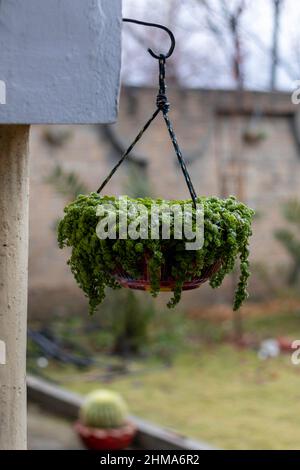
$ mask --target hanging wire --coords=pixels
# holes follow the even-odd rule
[[[166,93],[165,72],[166,59],[170,57],[174,50],[176,42],[173,34],[167,27],[154,23],[150,23],[132,19],[124,18],[122,21],[160,28],[168,33],[171,40],[171,45],[167,54],[156,54],[148,47],[148,52],[159,61],[159,89],[156,101],[157,108],[128,148],[103,182],[96,193],[100,193],[129,154],[153,121],[160,112],[162,112],[172,143],[188,188],[194,205],[196,207],[197,196],[185,163],[182,153],[178,144],[177,139],[168,115],[170,107]]]

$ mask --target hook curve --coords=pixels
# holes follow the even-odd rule
[[[134,19],[127,18],[123,18],[123,22],[128,22],[142,25],[146,26],[155,27],[163,30],[168,33],[169,36],[171,41],[171,45],[169,51],[165,54],[156,55],[151,48],[148,48],[148,52],[149,52],[151,56],[159,60],[162,56],[166,59],[170,57],[172,54],[175,48],[176,42],[174,35],[170,29],[169,29],[165,26],[155,23],[146,22]]]

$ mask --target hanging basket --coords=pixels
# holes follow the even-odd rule
[[[227,199],[220,199],[216,197],[202,197],[198,198],[190,177],[169,116],[169,104],[166,93],[165,72],[166,59],[171,56],[175,45],[174,35],[165,27],[134,20],[127,20],[135,23],[161,27],[170,35],[171,47],[168,53],[157,55],[150,50],[150,54],[159,61],[159,88],[156,101],[156,109],[128,148],[95,193],[79,197],[65,208],[65,216],[58,226],[58,239],[60,247],[68,246],[72,248],[69,264],[76,280],[89,299],[90,310],[91,314],[104,299],[106,287],[117,288],[121,286],[132,289],[149,290],[154,297],[161,291],[173,291],[173,296],[167,305],[173,308],[180,300],[182,291],[195,289],[208,280],[213,288],[220,286],[225,276],[233,270],[237,259],[240,261],[240,277],[234,300],[234,309],[238,309],[247,296],[246,288],[249,275],[249,255],[248,244],[251,233],[251,223],[254,212],[244,204],[231,197]],[[191,238],[185,235],[179,242],[174,226],[174,236],[172,240],[165,241],[164,237],[152,238],[150,243],[148,235],[149,225],[146,229],[146,237],[142,236],[129,244],[121,235],[110,241],[100,237],[96,228],[100,216],[96,208],[103,208],[104,204],[110,204],[113,209],[120,209],[119,203],[116,197],[101,196],[103,189],[159,114],[162,116],[190,194],[191,199],[184,201],[168,201],[144,199],[131,200],[132,204],[137,202],[145,205],[148,214],[149,204],[178,203],[181,210],[184,205],[190,204],[192,208],[189,220],[198,227],[198,209],[200,203],[204,218],[204,243],[198,248],[182,248]],[[162,225],[161,219],[159,225],[160,229]]]
[[[204,244],[198,249],[186,250],[186,240],[170,239],[133,239],[113,238],[99,239],[97,225],[103,221],[105,216],[99,218],[98,207],[108,205],[110,210],[119,209],[119,199],[108,197],[102,197],[95,193],[85,196],[80,196],[72,203],[65,208],[65,215],[58,226],[58,239],[60,247],[68,246],[72,248],[69,264],[77,282],[89,298],[92,313],[105,297],[105,287],[121,287],[149,291],[155,296],[161,291],[172,291],[173,295],[167,306],[174,307],[180,300],[181,292],[197,288],[207,280],[212,287],[219,287],[225,276],[233,270],[237,259],[240,261],[240,277],[234,300],[234,309],[238,308],[247,296],[246,286],[249,275],[248,244],[251,233],[252,210],[232,197],[224,200],[216,198],[199,198],[203,205],[204,215]],[[149,198],[143,201],[149,204]],[[187,201],[176,201],[183,204]],[[132,204],[136,201],[130,200]]]
[[[145,255],[140,267],[141,277],[137,279],[132,278],[122,267],[119,267],[113,274],[116,280],[122,287],[138,290],[147,291],[151,291],[151,280],[148,265],[148,259]],[[184,281],[182,285],[182,291],[192,290],[197,288],[202,284],[211,279],[213,275],[218,272],[222,264],[222,260],[216,260],[211,266],[207,267],[202,271],[201,276],[193,278],[194,279]],[[160,284],[160,292],[173,292],[176,285],[176,279],[172,276],[170,267],[166,264],[161,267],[159,272]]]

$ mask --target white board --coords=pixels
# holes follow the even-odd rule
[[[0,0],[0,123],[107,123],[116,121],[118,104],[121,46],[121,0]]]

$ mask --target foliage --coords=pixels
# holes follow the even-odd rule
[[[126,289],[120,291],[109,297],[109,301],[104,302],[101,308],[101,318],[100,323],[101,331],[105,330],[107,340],[110,344],[111,352],[123,355],[134,354],[138,354],[144,351],[149,342],[149,333],[148,328],[155,315],[154,307],[152,302],[141,302],[135,292]]]
[[[107,286],[115,289],[119,287],[113,273],[120,265],[132,278],[139,278],[141,274],[141,265],[147,253],[152,295],[156,296],[160,289],[160,269],[166,264],[170,265],[175,284],[173,295],[167,306],[173,308],[180,300],[183,282],[197,277],[217,260],[222,260],[222,265],[219,271],[211,277],[210,283],[213,288],[220,286],[225,276],[234,269],[236,258],[240,258],[240,276],[234,299],[234,309],[238,309],[247,296],[246,288],[249,275],[248,244],[251,231],[252,210],[232,196],[225,200],[214,197],[198,197],[198,202],[202,204],[204,212],[204,226],[205,234],[203,247],[198,250],[185,250],[186,239],[175,239],[173,225],[170,240],[145,238],[133,239],[99,239],[96,233],[96,228],[99,218],[96,213],[99,205],[111,205],[113,209],[119,209],[120,199],[91,193],[85,196],[81,195],[65,208],[65,215],[58,226],[58,240],[60,248],[67,246],[72,247],[71,257],[68,262],[76,280],[89,299],[90,310],[91,314],[105,297],[105,290]],[[181,206],[192,201],[175,201],[153,200],[149,198],[135,200],[128,198],[128,215],[131,207],[137,203],[143,204],[150,213],[152,204],[171,206],[176,203]],[[193,207],[192,214],[194,227],[196,213]],[[163,215],[160,215],[159,223],[161,228]]]
[[[148,302],[141,304],[132,291],[128,291],[124,292],[120,291],[109,297],[109,301],[103,306],[101,313],[101,329],[97,328],[97,347],[100,343],[104,349],[106,347],[112,352],[120,354],[138,354],[147,346],[148,340],[148,326],[152,318],[155,313],[152,304]],[[86,186],[77,173],[65,171],[60,165],[57,165],[48,177],[46,181],[51,184],[54,188],[66,201],[70,202],[80,194],[89,192]],[[131,164],[129,168],[128,180],[126,182],[126,190],[132,197],[150,194],[150,186],[144,170],[135,165]],[[70,336],[74,341],[73,328],[69,329],[69,323],[64,335]],[[58,221],[55,225],[55,231],[57,231]],[[66,320],[62,323],[65,324]],[[78,331],[76,337],[78,337]]]
[[[230,336],[230,312],[227,305],[223,305],[227,315],[222,311],[220,316],[210,314],[211,310],[204,313],[202,308],[198,316],[193,315],[188,321],[194,336],[192,346],[188,335],[172,363],[172,367],[163,368],[154,363],[152,355],[138,360],[139,367],[131,374],[116,374],[106,386],[110,389],[118,391],[129,402],[132,413],[185,435],[209,442],[219,448],[238,449],[266,448],[279,449],[295,449],[299,444],[299,420],[295,410],[295,401],[299,384],[299,367],[292,365],[289,354],[283,354],[278,357],[262,361],[252,348],[237,348],[230,344],[225,344],[224,340]],[[259,340],[281,336],[293,339],[300,336],[300,305],[299,300],[283,298],[260,304],[246,305],[245,326],[245,336]],[[94,366],[94,380],[88,374],[66,367],[52,367],[47,370],[48,378],[73,391],[84,394],[98,387],[102,378],[99,374],[100,364]],[[166,312],[163,318],[170,322],[178,312],[174,311],[171,315]],[[96,322],[96,316],[90,320]],[[131,360],[125,362],[131,364]]]
[[[142,358],[150,356],[168,363],[181,349],[187,345],[187,338],[189,330],[194,328],[194,324],[178,309],[170,315],[167,309],[162,309],[154,303],[151,298],[145,298],[142,293],[126,289],[122,289],[109,294],[99,308],[100,318],[94,317],[93,321],[95,326],[92,331],[87,332],[93,351],[113,353],[129,359],[135,356]]]
[[[281,243],[289,254],[292,260],[292,265],[291,270],[289,276],[289,284],[294,285],[297,281],[299,276],[300,270],[300,238],[296,235],[300,226],[300,202],[295,199],[292,199],[285,203],[283,207],[283,215],[286,221],[294,227],[290,229],[286,228],[279,229],[275,232],[275,236]]]
[[[80,410],[80,417],[82,422],[87,426],[97,428],[116,428],[120,427],[125,423],[127,415],[127,405],[121,396],[115,392],[107,390],[97,390],[88,394]]]
[[[130,164],[130,166],[128,174],[128,178],[124,186],[124,190],[128,196],[134,198],[152,196],[151,186],[148,178],[146,172],[146,170],[135,165]]]
[[[46,327],[53,339],[66,351],[80,357],[92,356],[98,360],[97,368],[107,360],[112,361],[119,360],[115,355],[120,356],[124,359],[130,361],[135,357],[139,359],[150,356],[159,361],[168,362],[183,348],[187,345],[187,338],[190,330],[193,335],[195,331],[195,323],[190,321],[188,317],[178,309],[170,315],[168,311],[157,306],[150,297],[145,298],[142,293],[126,289],[115,291],[109,291],[99,310],[100,315],[87,318],[81,315],[63,316],[54,316],[51,321],[51,326],[39,322],[34,324],[34,330],[43,331]],[[36,364],[37,359],[43,354],[40,348],[28,337],[28,357],[31,366]]]
[[[190,345],[190,337],[192,338],[194,331],[195,323],[190,320],[187,315],[177,309],[170,315],[168,311],[160,309],[156,309],[149,333],[149,348],[152,357],[155,357],[166,364],[170,365],[174,359],[182,350],[189,349]]]
[[[82,182],[79,176],[73,171],[69,172],[65,170],[58,164],[53,170],[51,174],[47,178],[47,183],[52,184],[55,188],[57,192],[65,198],[71,201],[79,195],[88,192],[86,185]]]
[[[299,386],[299,369],[291,364],[290,355],[284,355],[264,361],[258,358],[257,352],[250,349],[237,349],[228,344],[216,344],[212,347],[199,348],[197,352],[180,352],[172,366],[163,370],[153,370],[140,377],[133,376],[119,377],[108,386],[119,392],[130,402],[133,414],[184,435],[208,442],[218,449],[299,449],[299,417],[295,414],[295,393]],[[74,383],[66,381],[65,386],[78,393],[85,393],[98,385],[74,378]],[[299,335],[299,321],[297,331]]]

